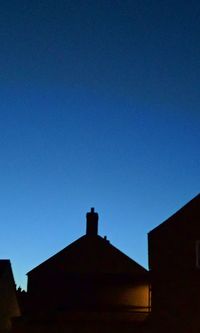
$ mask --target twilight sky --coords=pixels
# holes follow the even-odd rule
[[[85,213],[94,206],[99,214],[99,235],[107,235],[111,243],[147,268],[147,233],[199,193],[200,185],[200,92],[200,1],[156,0],[83,0],[33,0],[6,0],[0,6],[0,203],[1,234],[0,239],[0,258],[9,258],[12,264],[17,285],[26,286],[25,273],[85,233]]]

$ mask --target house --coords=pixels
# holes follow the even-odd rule
[[[200,321],[199,317],[200,309],[200,194],[199,194],[169,218],[154,229],[148,233],[148,242],[149,264],[152,292],[152,314],[155,320],[158,333],[161,329],[167,332],[200,332]]]
[[[0,262],[0,333],[9,332],[11,328],[11,324],[12,318],[16,317],[20,315],[20,311],[19,306],[17,299],[15,284],[12,271],[10,260],[1,259]]]
[[[142,332],[150,310],[150,298],[148,276],[148,271],[115,247],[106,238],[98,235],[98,215],[92,207],[90,212],[86,214],[86,234],[81,237],[56,254],[28,272],[27,303],[27,309],[26,313],[16,325],[15,332],[80,332],[121,332],[122,329],[128,332],[136,326],[138,332]]]

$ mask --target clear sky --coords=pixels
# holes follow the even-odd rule
[[[0,257],[11,259],[17,285],[26,286],[25,273],[85,233],[85,213],[94,206],[99,214],[99,235],[107,235],[111,243],[147,268],[147,233],[199,193],[200,183],[200,30],[200,1],[156,0],[95,0],[45,0],[8,0],[2,2],[0,8],[0,180],[0,220],[1,224]]]

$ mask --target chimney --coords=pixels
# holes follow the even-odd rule
[[[91,211],[86,214],[86,235],[94,236],[98,235],[98,213],[95,212],[93,207],[92,209],[91,207]]]

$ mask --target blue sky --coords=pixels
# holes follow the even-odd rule
[[[17,285],[26,286],[25,273],[85,233],[85,214],[93,205],[100,214],[99,235],[107,235],[112,244],[147,268],[147,233],[199,193],[200,175],[199,145],[200,141],[200,106],[199,97],[200,75],[200,1],[118,1],[58,1],[45,0],[30,2],[12,0],[1,4],[0,19],[0,154],[0,198],[1,202],[0,217],[1,224],[0,257],[11,259]]]

